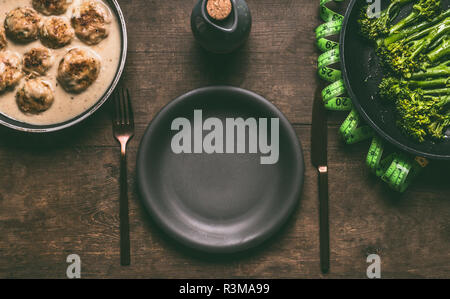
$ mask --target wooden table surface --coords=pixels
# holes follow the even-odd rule
[[[132,265],[124,268],[119,265],[119,231],[118,204],[119,148],[112,136],[108,105],[82,124],[62,132],[44,136],[27,135],[0,128],[0,278],[66,278],[66,256],[77,253],[82,260],[81,276],[87,278],[366,278],[366,257],[373,253],[380,254],[383,278],[450,278],[450,192],[448,176],[449,163],[431,163],[407,192],[401,195],[391,191],[378,179],[371,175],[365,164],[368,142],[347,146],[338,138],[338,129],[346,113],[329,113],[330,228],[331,232],[331,273],[321,276],[319,264],[317,174],[310,162],[310,139],[312,98],[319,81],[316,75],[317,54],[313,29],[320,23],[318,15],[318,0],[248,0],[254,19],[251,38],[244,48],[232,55],[219,58],[207,54],[194,42],[190,29],[190,14],[196,0],[119,0],[126,18],[129,34],[129,49],[124,81],[132,93],[137,125],[136,136],[129,148],[130,218]],[[210,84],[228,84],[242,87],[263,95],[280,109],[295,127],[305,152],[306,170],[305,184],[299,207],[284,229],[262,247],[245,253],[228,257],[207,256],[184,249],[163,235],[146,214],[137,194],[135,184],[135,161],[138,144],[147,125],[161,108],[171,100],[190,90]]]

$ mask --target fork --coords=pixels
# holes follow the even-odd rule
[[[121,146],[120,175],[120,255],[121,265],[124,266],[130,265],[130,247],[128,203],[127,170],[127,163],[126,154],[127,144],[134,135],[134,119],[130,97],[128,89],[121,89],[117,88],[114,93],[113,96],[115,108],[115,113],[113,119],[113,133],[115,138],[117,139]]]

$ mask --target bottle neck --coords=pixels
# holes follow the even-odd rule
[[[229,17],[232,11],[232,4],[231,0],[207,0],[206,9],[207,14],[214,20],[217,21],[222,21]]]

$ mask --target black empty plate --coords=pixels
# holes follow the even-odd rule
[[[258,245],[277,231],[293,212],[299,199],[303,183],[304,165],[302,150],[294,130],[282,113],[266,99],[252,92],[238,88],[225,86],[218,86],[198,89],[190,92],[169,103],[154,119],[146,131],[141,143],[137,159],[137,181],[142,200],[150,215],[164,232],[189,247],[213,253],[229,253],[244,250]],[[202,110],[203,121],[212,117],[220,119],[225,129],[227,118],[237,119],[264,118],[268,119],[269,144],[272,139],[270,122],[272,118],[279,118],[279,158],[277,164],[261,164],[260,158],[267,155],[259,153],[248,153],[250,132],[246,130],[246,153],[234,154],[208,154],[204,153],[190,154],[175,154],[172,149],[172,139],[178,132],[171,129],[173,120],[181,117],[189,120],[192,125],[192,139],[194,139],[194,110]],[[203,138],[211,131],[202,132]],[[228,141],[224,140],[224,149]]]

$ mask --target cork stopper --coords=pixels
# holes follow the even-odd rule
[[[232,4],[230,0],[208,0],[207,5],[207,11],[210,17],[214,19],[215,20],[220,21],[225,19],[231,14],[232,8]]]

